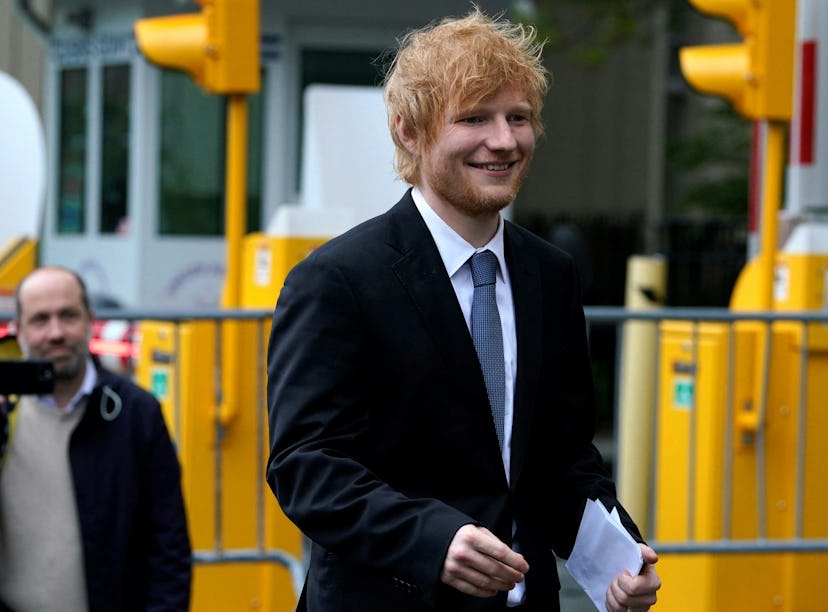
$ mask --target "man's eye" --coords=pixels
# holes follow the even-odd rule
[[[60,314],[60,320],[67,322],[72,322],[80,318],[80,313],[76,311],[72,310],[70,311],[62,311]]]
[[[510,116],[510,121],[514,123],[523,123],[529,121],[529,117],[525,115],[519,114],[514,114]]]
[[[472,116],[470,117],[465,117],[460,120],[463,123],[471,124],[475,124],[483,122],[483,118],[478,116]]]

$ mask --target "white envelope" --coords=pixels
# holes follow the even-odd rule
[[[626,571],[636,576],[644,565],[640,547],[622,525],[616,509],[609,513],[600,502],[588,499],[576,538],[573,550],[565,565],[568,571],[587,594],[600,612],[606,612],[605,598],[608,587],[617,576]]]

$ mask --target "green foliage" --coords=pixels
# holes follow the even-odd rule
[[[605,62],[613,48],[626,43],[644,38],[648,35],[646,28],[642,27],[645,15],[656,5],[668,0],[536,0],[532,2],[515,2],[510,10],[514,19],[536,27],[541,38],[547,40],[548,50],[568,53],[577,61],[590,66],[599,65]]]
[[[677,181],[670,199],[672,213],[690,213],[724,217],[745,217],[747,210],[750,155],[750,123],[735,113],[727,103],[712,101],[699,118],[694,133],[675,138],[667,145],[667,169]],[[668,0],[515,0],[510,10],[512,18],[536,27],[541,38],[547,39],[547,50],[566,54],[585,67],[595,67],[604,64],[612,52],[622,45],[638,42],[649,42],[652,11],[660,7],[668,7],[668,25],[674,36],[680,36],[684,16],[693,12],[688,3]]]
[[[686,178],[676,202],[676,213],[702,212],[723,216],[743,217],[747,214],[751,140],[751,124],[733,111],[729,104],[721,101],[713,103],[703,111],[699,123],[700,128],[691,134],[675,139],[668,144],[667,155],[667,167]]]

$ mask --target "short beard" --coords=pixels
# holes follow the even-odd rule
[[[468,216],[474,218],[485,217],[502,210],[514,201],[528,174],[530,163],[526,163],[520,175],[513,181],[511,190],[505,195],[497,196],[488,196],[468,184],[464,185],[460,190],[449,188],[444,188],[438,180],[432,187],[440,197],[451,203],[453,207]]]
[[[56,381],[72,381],[78,378],[83,371],[86,363],[86,358],[82,355],[78,355],[64,366],[59,368],[55,368],[54,375]]]

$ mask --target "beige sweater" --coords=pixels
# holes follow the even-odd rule
[[[68,452],[68,444],[71,433],[80,421],[85,408],[83,403],[70,413],[61,412],[38,401],[35,396],[23,396],[16,408],[19,412],[16,429],[13,433],[5,465],[0,473],[0,600],[19,612],[53,610],[85,612],[87,602],[79,524]]]

